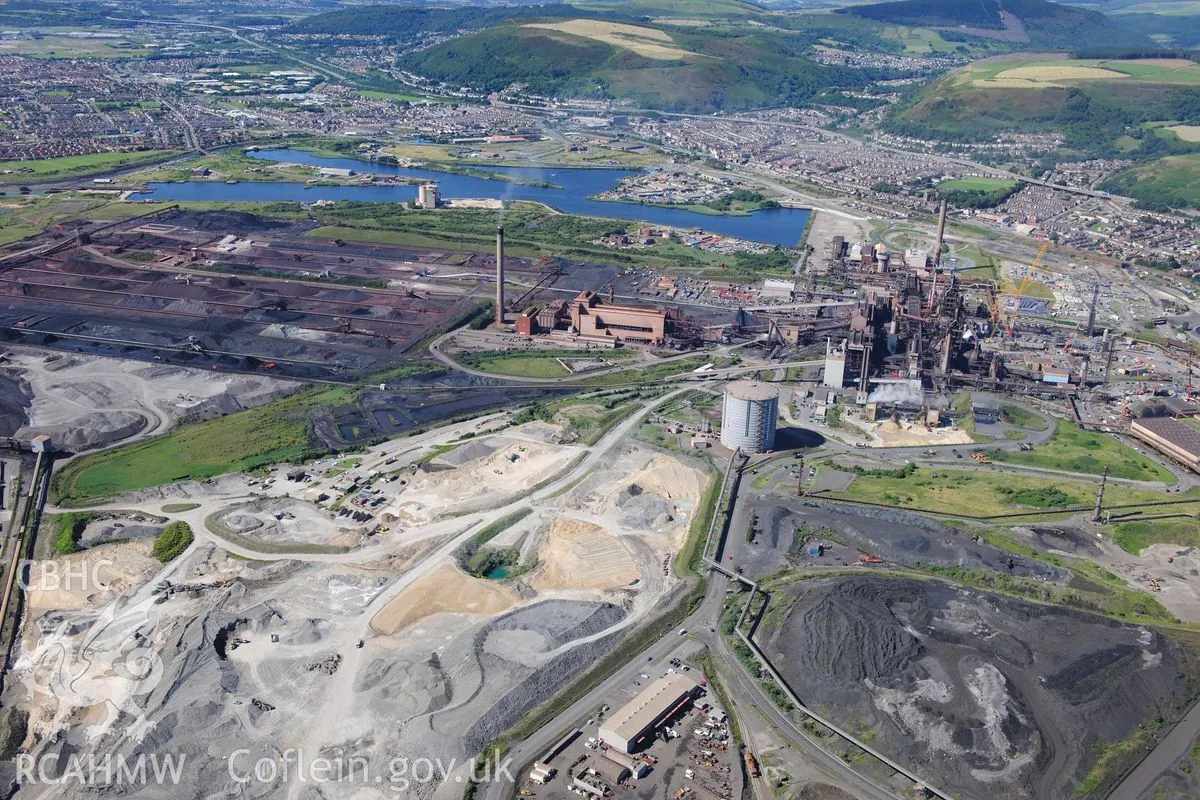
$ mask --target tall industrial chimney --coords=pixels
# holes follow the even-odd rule
[[[945,225],[947,212],[947,202],[944,198],[940,204],[934,256],[934,267],[938,269],[941,265]]]
[[[1086,331],[1086,335],[1089,339],[1094,336],[1096,313],[1100,286],[1098,280],[1094,285],[1093,295],[1090,307]]]
[[[498,226],[496,236],[496,324],[501,327],[504,323],[504,226]]]

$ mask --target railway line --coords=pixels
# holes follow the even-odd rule
[[[4,654],[0,672],[0,690],[6,675],[12,648],[19,635],[23,599],[17,582],[24,571],[23,561],[32,557],[33,544],[49,489],[54,456],[46,452],[38,452],[28,482],[24,481],[23,469],[19,473],[15,482],[13,512],[9,530],[3,541],[4,585],[3,595],[0,599],[0,648]]]

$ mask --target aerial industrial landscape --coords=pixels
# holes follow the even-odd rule
[[[1182,800],[1200,796],[1200,7],[1190,0],[900,0],[605,0],[601,2],[188,2],[13,0],[0,6],[0,647],[0,797],[312,800],[594,798],[625,800]]]

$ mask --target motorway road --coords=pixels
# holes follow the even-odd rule
[[[320,65],[295,55],[288,49],[276,47],[250,39],[240,34],[235,28],[208,23],[170,20],[140,19],[110,16],[106,19],[118,22],[204,28],[223,32],[251,47],[274,54],[303,65],[331,79],[348,81],[352,78],[345,72],[327,65]]]

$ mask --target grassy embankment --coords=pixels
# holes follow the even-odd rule
[[[623,361],[635,355],[631,350],[561,350],[531,349],[515,351],[456,352],[452,355],[458,362],[474,369],[494,374],[520,377],[543,378],[563,377],[572,374],[559,360],[582,360],[590,357],[615,362]],[[581,377],[587,377],[585,372]]]
[[[1065,587],[1039,582],[1027,581],[1020,587],[1028,599],[1055,602],[1121,619],[1135,619],[1157,623],[1173,620],[1173,616],[1150,594],[1130,587],[1127,581],[1090,560],[1045,552],[1029,544],[1003,527],[977,528],[985,542],[1022,558],[1033,559],[1073,572],[1076,576]],[[1043,589],[1051,590],[1044,594]]]
[[[252,470],[284,461],[314,457],[327,451],[311,440],[308,413],[311,408],[343,406],[355,402],[357,389],[341,387],[304,391],[256,408],[200,423],[186,424],[163,436],[74,459],[55,476],[51,491],[53,503],[66,507],[91,505],[114,495],[181,480],[198,480],[230,472]],[[619,421],[631,409],[629,398],[654,390],[650,387],[599,400],[595,414],[589,414],[581,436],[588,441]],[[592,379],[597,387],[633,385],[693,368],[700,359],[687,359]],[[395,370],[399,373],[427,368],[419,365]],[[568,398],[562,403],[579,402]]]
[[[242,471],[304,456],[313,451],[308,432],[307,408],[321,405],[331,406],[348,402],[350,389],[334,388],[298,393],[266,405],[204,422],[185,425],[163,436],[128,446],[100,452],[72,461],[54,477],[51,494],[56,505],[79,506],[118,494],[180,480],[198,480],[233,471]]]
[[[518,568],[523,572],[536,567],[536,556],[532,564],[519,565],[520,551],[515,548],[486,548],[487,544],[498,535],[519,522],[532,513],[532,508],[522,508],[488,525],[473,536],[454,553],[460,567],[475,577],[489,577],[497,567],[510,568],[505,577],[515,577],[514,573]]]
[[[537,142],[491,143],[479,148],[439,144],[428,145],[405,143],[389,146],[386,151],[396,156],[435,167],[446,166],[485,166],[601,168],[633,168],[655,166],[666,162],[666,156],[653,149],[634,151],[587,144],[583,150],[568,152],[561,141],[554,140]],[[484,158],[477,156],[480,149],[496,154],[496,158]]]
[[[1097,484],[1090,481],[1056,478],[1050,483],[1046,477],[987,470],[961,470],[923,467],[906,470],[868,470],[856,477],[846,491],[829,493],[830,497],[876,503],[904,509],[971,517],[983,517],[1006,514],[1019,514],[1023,511],[1049,511],[1088,506],[1094,502]],[[1168,498],[1162,492],[1110,484],[1105,495],[1106,505],[1154,503]],[[1171,499],[1196,498],[1197,506],[1192,510],[1200,510],[1200,490],[1193,490],[1183,495],[1172,495]]]
[[[153,167],[128,175],[129,180],[140,183],[161,182],[220,182],[231,180],[262,182],[307,182],[324,185],[349,185],[363,182],[365,176],[358,174],[346,177],[336,176],[319,176],[317,167],[295,163],[277,162],[254,158],[237,149],[232,149],[191,159],[176,165],[160,168]],[[209,175],[195,175],[194,170],[204,168],[209,171]]]
[[[1166,543],[1183,547],[1200,547],[1200,516],[1196,516],[1198,510],[1192,506],[1184,506],[1180,513],[1192,515],[1175,518],[1151,520],[1133,520],[1113,523],[1107,529],[1109,537],[1127,552],[1137,554],[1150,545],[1158,543]],[[1162,510],[1167,512],[1179,510],[1171,507],[1167,507]]]
[[[711,216],[748,216],[756,211],[780,208],[779,202],[768,198],[763,194],[743,189],[738,189],[718,200],[707,203],[676,203],[641,201],[633,199],[621,199],[614,201],[627,204],[681,209]],[[805,241],[803,235],[798,241]]]
[[[193,532],[187,523],[180,521],[169,523],[158,535],[152,547],[152,554],[155,558],[164,563],[169,562],[184,552],[194,539]]]
[[[993,461],[1083,474],[1100,475],[1106,466],[1110,477],[1159,482],[1172,485],[1177,481],[1171,471],[1133,450],[1117,439],[1109,435],[1085,430],[1069,422],[1060,421],[1053,435],[1049,441],[1028,451],[991,451],[988,455]],[[1005,415],[1010,407],[1006,406],[1002,410]]]
[[[60,555],[67,555],[77,552],[81,549],[79,543],[84,530],[91,519],[92,515],[85,512],[67,512],[54,518],[56,533],[52,545],[55,552]]]
[[[1048,427],[1048,423],[1042,416],[1021,406],[1013,404],[1005,404],[1000,407],[1003,421],[1010,425],[1033,431],[1045,431]]]
[[[0,166],[0,183],[5,185],[36,183],[82,177],[171,158],[185,152],[180,150],[154,150],[122,153],[101,153],[49,159],[7,162]]]

